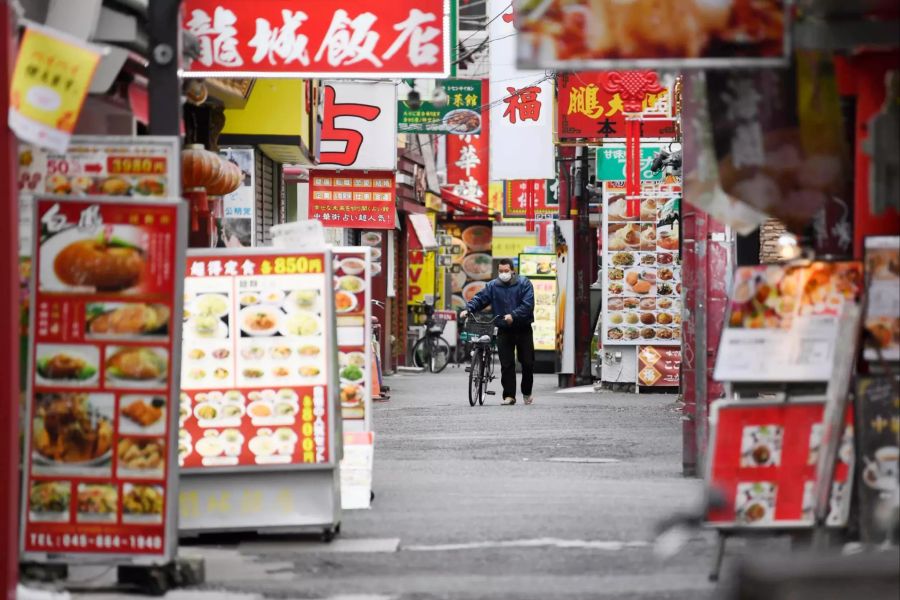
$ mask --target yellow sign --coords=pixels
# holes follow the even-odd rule
[[[532,246],[536,246],[536,236],[533,234],[528,236],[506,237],[497,236],[496,229],[492,242],[492,254],[494,258],[517,258],[520,253],[524,253],[526,247]]]
[[[10,88],[9,126],[20,140],[59,152],[66,151],[102,53],[99,48],[52,29],[31,24],[23,34]]]
[[[489,193],[488,204],[490,212],[494,213],[498,212],[502,213],[504,201],[504,186],[503,182],[489,182]]]
[[[430,210],[438,212],[442,211],[442,202],[441,197],[437,195],[430,192],[426,192],[425,197],[425,206]]]

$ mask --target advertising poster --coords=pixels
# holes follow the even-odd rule
[[[619,92],[608,91],[604,85],[604,74],[600,72],[581,72],[577,73],[560,73],[556,76],[558,100],[558,137],[559,141],[624,139],[626,117],[623,100]],[[676,134],[675,122],[672,118],[673,108],[669,88],[657,94],[645,93],[642,102],[641,138],[674,138]]]
[[[644,387],[678,387],[680,383],[680,370],[682,358],[680,347],[652,346],[638,346],[638,385]]]
[[[29,23],[23,33],[10,85],[9,128],[24,142],[59,152],[66,151],[99,62],[104,53],[103,49],[57,30]]]
[[[175,400],[181,341],[172,321],[183,310],[180,291],[185,243],[185,205],[175,200],[81,199],[46,198],[38,195],[35,210],[34,253],[25,448],[21,547],[25,559],[41,557],[101,556],[128,559],[139,556],[162,564],[171,558],[177,543],[174,533],[176,515],[173,494],[176,472]]]
[[[319,221],[326,227],[385,229],[393,229],[396,221],[395,198],[395,176],[393,172],[312,170],[310,174],[310,193],[308,219]]]
[[[482,81],[450,79],[437,82],[447,97],[446,104],[439,106],[430,100],[422,99],[420,108],[412,109],[404,99],[398,102],[398,134],[451,134],[460,135],[481,133],[482,129],[481,109],[482,105]]]
[[[607,70],[626,67],[686,68],[733,68],[737,66],[774,66],[786,63],[788,47],[787,0],[764,0],[756,2],[684,2],[680,0],[661,0],[651,4],[616,0],[552,0],[545,2],[515,0],[516,22],[520,32],[517,41],[519,63],[526,68],[570,70]]]
[[[341,410],[345,432],[371,430],[372,374],[372,339],[371,320],[372,314],[371,251],[369,247],[355,248],[337,248],[333,250],[335,286],[334,299],[337,324],[338,359]]]
[[[626,145],[622,143],[604,143],[602,147],[596,148],[596,177],[598,181],[626,181]],[[661,150],[668,148],[668,144],[652,143],[647,143],[642,140],[640,145],[641,157],[641,181],[662,181],[665,176],[664,169],[654,173],[651,169],[655,156]]]
[[[574,221],[568,220],[555,221],[557,276],[557,284],[555,308],[556,319],[555,330],[556,335],[555,348],[557,355],[557,373],[573,373],[575,368],[575,312],[574,308],[575,278],[573,254],[570,253],[570,248],[574,248]]]
[[[502,211],[504,219],[519,219],[542,220],[552,219],[558,216],[559,210],[559,189],[557,179],[550,180],[516,180],[507,182],[505,186],[504,202]]]
[[[423,249],[422,244],[409,217],[407,217],[408,223],[407,233],[408,259],[407,274],[408,278],[407,289],[407,302],[411,305],[421,304],[427,300],[430,302],[435,296],[435,284],[436,252]],[[426,218],[430,221],[434,220],[433,213],[429,213]]]
[[[871,338],[864,348],[864,357],[870,361],[900,361],[900,236],[877,236],[865,238],[865,255],[866,275],[870,282],[867,292],[867,304],[865,326]]]
[[[896,512],[900,503],[900,435],[900,397],[897,392],[900,381],[886,377],[861,377],[857,385],[856,404],[859,427],[859,453],[863,460],[859,490],[860,508],[860,529],[863,542],[878,543],[883,542],[889,537],[883,523],[879,525],[880,515]]]
[[[803,401],[787,403],[736,402],[718,401],[712,405],[711,455],[707,483],[725,496],[724,508],[712,510],[707,514],[707,522],[715,528],[745,528],[810,527],[814,521],[814,489],[816,481],[816,469],[823,438],[825,401]],[[852,412],[848,411],[834,474],[826,525],[838,527],[846,524],[850,507],[854,466],[854,429]]]
[[[552,351],[556,350],[556,305],[557,287],[556,283],[557,269],[556,254],[527,254],[523,253],[518,255],[518,273],[526,277],[531,281],[534,288],[535,301],[533,331],[535,350]]]
[[[628,345],[681,346],[681,294],[682,290],[680,242],[679,197],[645,197],[640,199],[638,213],[629,215],[625,192],[624,182],[603,182],[603,284],[604,288],[602,345]]]
[[[316,156],[318,169],[346,169],[392,171],[396,169],[397,153],[397,91],[393,82],[353,82],[325,81],[322,86],[317,118],[318,124]]]
[[[485,109],[480,114],[482,127],[479,133],[471,133],[447,136],[446,146],[447,160],[447,182],[451,187],[451,192],[457,196],[484,205],[489,205],[490,170],[489,172],[490,146],[489,110]],[[487,81],[476,82],[481,92],[487,95]]]
[[[858,262],[815,262],[807,266],[767,266],[741,267],[736,269],[726,326],[723,332],[714,372],[716,381],[753,382],[828,382],[832,375],[835,349],[838,344],[839,324],[847,306],[858,302],[863,282],[862,265]]]
[[[187,261],[183,321],[183,349],[179,419],[178,461],[185,473],[212,468],[242,469],[291,468],[332,464],[333,396],[336,379],[332,322],[332,287],[354,289],[362,285],[362,279],[332,281],[329,253],[293,253],[268,249],[256,253],[191,250]]]
[[[255,163],[254,150],[250,148],[220,148],[219,153],[225,160],[237,165],[240,169],[243,177],[241,185],[238,189],[223,197],[223,216],[218,222],[219,238],[216,243],[218,248],[229,248],[252,247],[256,244],[255,209],[255,195],[256,191],[255,176]]]
[[[379,4],[364,0],[308,0],[299,5],[291,0],[257,0],[242,2],[222,0],[189,0],[184,3],[184,28],[199,39],[201,54],[186,70],[187,77],[214,77],[381,78],[441,78],[450,76],[453,27],[456,16],[450,14],[450,3],[443,0],[399,0],[395,2]]]
[[[492,257],[492,228],[490,222],[446,222],[441,226],[452,239],[452,244],[449,250],[452,258],[452,265],[450,269],[451,286],[453,295],[450,308],[454,310],[462,310],[471,299],[486,286],[491,279],[493,266]]]

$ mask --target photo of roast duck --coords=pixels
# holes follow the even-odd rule
[[[58,253],[54,260],[54,271],[61,282],[73,286],[91,286],[99,291],[116,292],[131,288],[139,283],[145,264],[144,254],[141,249],[114,238],[106,239],[102,237],[76,241],[69,244]]]
[[[45,458],[59,462],[67,463],[86,462],[102,456],[111,449],[113,432],[109,419],[99,413],[90,404],[87,394],[67,394],[46,395],[41,398],[34,425],[34,449]]]
[[[169,323],[170,311],[166,306],[158,304],[128,304],[111,310],[106,310],[102,305],[97,307],[93,317],[90,317],[88,328],[91,333],[98,334],[139,334],[155,332],[165,327]]]
[[[142,381],[158,379],[166,374],[166,361],[151,349],[147,348],[126,348],[118,351],[109,358],[106,363],[106,370],[109,375],[119,379]]]

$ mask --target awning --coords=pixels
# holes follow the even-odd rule
[[[446,187],[441,190],[441,199],[452,208],[463,213],[471,215],[476,215],[490,218],[490,211],[488,205],[462,197],[452,192],[452,188]]]
[[[439,247],[429,218],[423,214],[409,214],[408,216],[413,228],[415,234],[423,250],[435,250]]]

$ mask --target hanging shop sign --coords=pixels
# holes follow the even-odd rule
[[[680,368],[682,359],[680,347],[672,347],[638,346],[638,385],[642,387],[678,387],[680,383]]]
[[[736,270],[727,323],[723,332],[714,373],[715,380],[739,382],[826,382],[831,379],[836,348],[841,343],[839,326],[850,305],[856,305],[861,292],[863,277],[861,264],[857,262],[815,262],[807,266],[766,266],[742,267]]]
[[[486,109],[481,111],[481,132],[462,135],[448,135],[446,139],[447,165],[447,182],[452,187],[451,192],[458,197],[484,205],[488,204],[489,199],[490,173],[489,165],[490,153],[490,112]],[[487,92],[487,81],[476,82],[482,95]]]
[[[681,267],[679,210],[680,196],[676,194],[641,197],[639,201],[639,212],[629,215],[623,182],[603,182],[603,199],[602,247],[604,252],[603,269],[603,345],[628,345],[681,346]]]
[[[222,216],[218,221],[219,238],[217,242],[217,247],[222,248],[250,247],[256,245],[255,208],[256,193],[255,176],[255,151],[251,148],[221,148],[218,153],[227,161],[234,163],[240,168],[242,175],[242,182],[239,188],[223,197],[223,211]]]
[[[300,5],[289,0],[187,0],[184,7],[183,27],[199,39],[200,55],[184,73],[189,77],[234,77],[359,78],[392,79],[414,77],[441,78],[450,76],[453,26],[450,3],[443,0],[404,0],[382,4],[374,4],[365,0],[309,0]]]
[[[370,326],[372,318],[372,271],[371,258],[373,251],[368,247],[351,248],[343,247],[334,250],[335,310],[337,330],[339,392],[342,418],[345,432],[371,431],[372,373],[372,330]]]
[[[685,3],[678,0],[666,0],[655,3],[651,9],[639,2],[624,3],[617,0],[576,0],[569,2],[530,3],[525,0],[513,2],[517,9],[516,20],[521,33],[517,37],[518,60],[526,68],[598,71],[626,67],[681,68],[732,68],[740,66],[764,66],[785,65],[788,54],[788,2],[784,0],[760,2],[746,8],[737,3]]]
[[[557,179],[551,180],[511,181],[506,183],[503,210],[503,219],[551,219],[558,215],[559,208],[558,193],[558,184]],[[532,189],[529,197],[529,185]]]
[[[518,272],[529,279],[533,283],[535,299],[533,331],[535,350],[552,351],[556,349],[556,297],[557,293],[556,276],[557,263],[555,254],[523,254],[518,254]]]
[[[310,194],[308,218],[317,220],[327,227],[383,229],[394,229],[396,216],[395,205],[395,176],[393,172],[312,170],[310,174]]]
[[[602,147],[596,148],[596,177],[598,181],[626,181],[626,145],[622,143],[604,143]],[[650,168],[658,151],[668,148],[666,144],[642,142],[640,146],[641,156],[641,181],[663,181],[665,177],[664,169],[654,173]]]
[[[323,83],[318,114],[320,131],[316,138],[318,142],[317,154],[318,168],[327,169],[365,169],[393,171],[396,167],[397,153],[397,105],[396,88],[392,82],[377,82],[359,83],[327,81]]]
[[[493,232],[490,222],[471,222],[471,223],[447,221],[440,226],[452,237],[448,250],[453,261],[450,269],[451,287],[453,295],[450,309],[465,309],[467,303],[491,281],[493,264],[492,253]]]
[[[870,335],[864,346],[864,357],[869,361],[900,361],[900,236],[872,236],[865,239],[865,256],[866,274],[870,282],[867,292],[867,305],[865,321],[865,327]]]
[[[65,152],[68,146],[96,69],[103,54],[102,49],[56,30],[30,23],[24,31],[10,85],[9,126],[21,141],[58,152]]]
[[[185,204],[176,200],[38,197],[35,206],[34,252],[30,336],[22,506],[21,545],[24,560],[76,561],[87,556],[124,562],[137,560],[160,564],[173,560],[176,548],[177,397],[181,341],[179,328],[172,326],[172,319],[181,313],[186,224]]]
[[[900,502],[900,399],[896,393],[900,381],[887,375],[879,377],[861,377],[858,382],[855,403],[858,417],[859,453],[865,466],[861,466],[861,483],[859,487],[860,513],[860,529],[862,541],[868,543],[882,543],[888,534],[884,522],[880,523],[879,515],[896,511]]]
[[[490,152],[490,177],[491,181],[538,179],[551,179],[556,177],[555,149],[553,142],[554,87],[552,78],[543,71],[522,71],[516,65],[516,37],[518,33],[512,21],[512,9],[509,0],[488,0],[488,14],[500,16],[490,20],[488,27],[490,44],[490,73],[489,96],[491,137]]]
[[[398,101],[398,133],[411,134],[477,134],[481,132],[482,83],[478,80],[466,80],[452,79],[438,82],[447,97],[446,104],[439,106],[429,100],[422,100],[420,108],[412,109],[405,100]]]
[[[626,112],[621,92],[607,89],[607,73],[586,72],[582,73],[561,73],[557,75],[558,115],[558,137],[559,141],[612,139],[625,137]],[[676,131],[670,87],[666,87],[661,93],[644,93],[641,99],[641,138],[675,138]]]
[[[724,496],[724,507],[711,510],[707,515],[707,522],[715,528],[740,528],[810,527],[814,521],[814,492],[817,466],[824,436],[824,400],[800,400],[787,403],[742,402],[720,401],[713,404],[711,418],[711,452],[707,481],[709,485]],[[854,463],[853,412],[848,411],[833,479],[826,525],[837,527],[847,524],[851,500]]]

